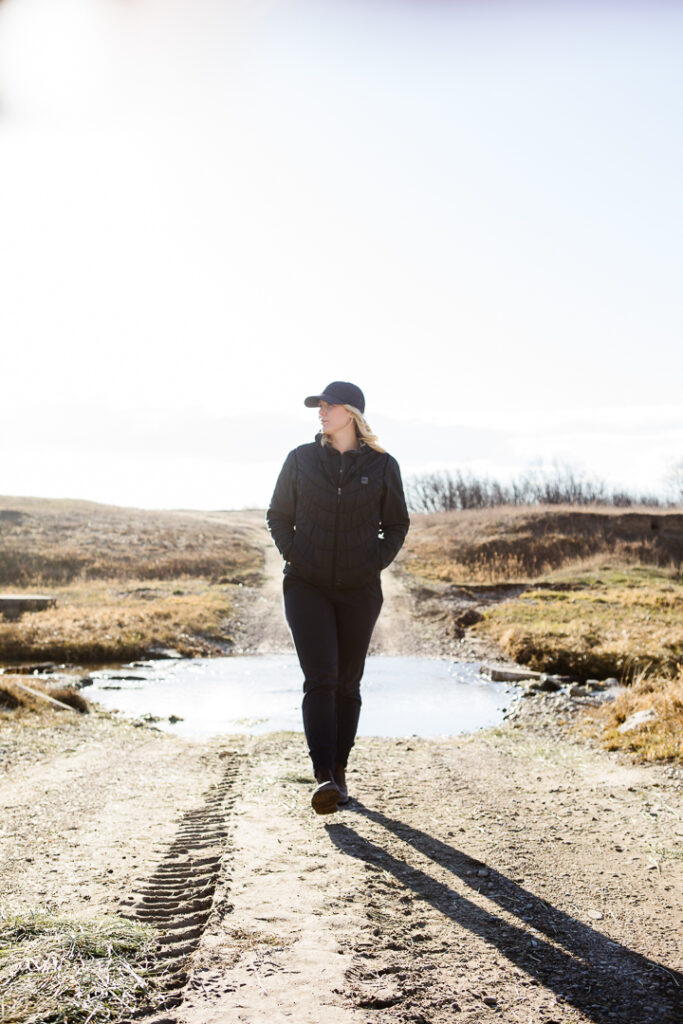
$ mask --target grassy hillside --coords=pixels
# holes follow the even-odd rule
[[[518,599],[493,606],[476,628],[493,637],[513,660],[538,670],[598,678],[613,675],[625,680],[650,669],[672,676],[683,661],[683,579],[680,572],[683,549],[683,515],[659,512],[585,511],[567,508],[547,510],[511,508],[417,516],[410,533],[403,565],[417,582],[465,585],[519,582],[529,587]]]
[[[45,661],[84,663],[127,661],[169,646],[186,655],[209,654],[224,651],[230,642],[231,595],[237,585],[258,582],[264,554],[247,516],[236,513],[165,512],[147,511],[76,501],[0,497],[0,585],[7,594],[46,591],[57,598],[57,608],[24,615],[14,623],[0,618],[0,662]]]
[[[153,511],[116,507],[81,501],[0,497],[0,586],[47,586],[77,580],[106,579],[171,580],[185,576],[237,582],[261,568],[261,552],[249,538],[249,531],[229,514]]]
[[[657,510],[619,511],[609,508],[578,509],[572,506],[514,507],[414,515],[405,550],[404,568],[426,581],[457,583],[488,583],[516,581],[533,581],[566,568],[573,571],[580,565],[599,565],[606,559],[614,565],[651,565],[679,571],[683,562],[683,514]]]
[[[526,584],[524,592],[516,599],[499,603],[487,610],[474,630],[496,640],[510,658],[538,670],[571,675],[582,679],[614,676],[633,685],[619,700],[598,714],[599,735],[608,746],[626,748],[646,757],[683,757],[683,514],[647,510],[622,512],[608,509],[586,511],[567,508],[509,508],[415,516],[402,562],[415,584],[471,586],[507,582]],[[618,726],[634,711],[652,708],[658,717],[636,733],[619,734]]]
[[[541,671],[601,679],[612,675],[626,681],[643,671],[654,670],[670,676],[683,661],[683,582],[664,570],[633,565],[619,570],[605,565],[600,571],[578,573],[565,587],[541,582],[515,600],[499,605],[488,614],[478,628],[494,637],[515,661]]]

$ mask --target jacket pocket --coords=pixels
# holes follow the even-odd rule
[[[297,548],[297,536],[295,531],[292,542],[287,551],[286,560],[289,564],[296,565],[300,560]]]

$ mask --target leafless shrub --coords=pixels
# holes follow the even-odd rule
[[[445,470],[416,475],[408,479],[406,489],[408,504],[412,511],[430,513],[445,511],[491,508],[502,506],[605,505],[620,508],[637,506],[664,507],[669,504],[655,494],[635,494],[620,490],[610,490],[604,481],[587,479],[579,475],[570,467],[555,466],[551,471],[532,470],[506,483],[457,470],[453,473]]]
[[[683,505],[683,457],[673,464],[667,477],[668,486],[674,502]]]

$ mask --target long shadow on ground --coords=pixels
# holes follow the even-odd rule
[[[332,842],[343,852],[391,873],[399,882],[444,915],[485,940],[518,967],[597,1024],[627,1021],[631,1024],[680,1024],[683,1019],[683,975],[628,949],[539,898],[498,871],[421,831],[356,802],[348,808],[369,819],[458,877],[464,885],[477,890],[483,881],[476,871],[488,866],[486,897],[524,923],[514,925],[359,835],[354,829],[342,823],[326,826]]]

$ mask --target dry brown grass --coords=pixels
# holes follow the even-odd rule
[[[41,910],[30,913],[8,913],[4,908],[0,921],[0,1019],[7,1024],[102,1024],[127,1019],[143,1006],[150,1011],[163,1002],[167,968],[158,955],[154,930],[113,915],[96,918],[66,918]]]
[[[22,705],[22,700],[20,695],[12,684],[12,680],[3,678],[2,683],[4,684],[0,688],[0,712],[13,711]]]
[[[495,640],[512,660],[538,670],[589,678],[614,676],[627,683],[638,680],[614,705],[598,714],[598,732],[606,746],[635,751],[638,757],[653,759],[680,757],[683,720],[681,706],[683,651],[683,515],[655,510],[578,509],[570,507],[504,508],[414,516],[402,564],[418,582],[441,582],[464,585],[519,582],[534,585],[520,597],[491,607],[474,630]],[[635,733],[619,734],[616,728],[631,712],[652,705],[659,718]]]
[[[238,513],[151,512],[76,501],[0,497],[0,583],[7,592],[22,595],[41,587],[57,598],[57,608],[25,614],[14,623],[0,618],[0,662],[50,661],[94,664],[126,661],[151,654],[158,648],[170,647],[187,656],[222,653],[228,644],[232,588],[242,583],[258,583],[263,565],[263,552],[250,521]]]
[[[655,510],[624,511],[602,508],[587,510],[559,506],[550,508],[509,507],[414,516],[403,555],[403,567],[420,580],[463,584],[470,583],[527,582],[584,563],[609,559],[616,565],[641,564],[679,568],[683,560],[683,515]]]
[[[254,577],[262,570],[262,550],[252,540],[250,531],[231,514],[148,511],[77,501],[0,497],[0,585],[50,587],[76,580],[103,579],[170,580],[185,576],[237,582]]]
[[[60,686],[48,690],[49,696],[63,704],[70,706],[75,710],[81,713],[89,713],[90,709],[90,704],[83,695],[71,687],[65,686]]]
[[[598,737],[606,749],[627,751],[641,760],[674,760],[683,758],[683,669],[672,679],[661,678],[656,675],[644,674],[614,702],[595,711],[590,717],[589,732]],[[658,717],[622,734],[617,729],[634,712],[653,709]]]
[[[52,588],[51,593],[57,597],[57,607],[48,610],[25,614],[16,621],[0,621],[0,662],[49,661],[90,664],[128,661],[154,653],[155,649],[171,647],[186,656],[208,655],[223,652],[230,641],[231,585],[211,585],[203,580],[184,579],[173,582],[116,582],[92,581]]]
[[[45,680],[7,674],[0,677],[0,713],[13,711],[16,717],[20,718],[25,715],[34,716],[69,714],[69,711],[63,711],[50,702],[41,699],[40,694],[42,693],[83,714],[90,712],[90,704],[79,691],[71,687],[60,684],[55,685]]]
[[[537,670],[590,678],[615,676],[626,682],[643,669],[655,670],[666,676],[672,675],[683,661],[683,583],[663,570],[631,567],[620,570],[605,569],[600,573],[576,574],[570,590],[558,590],[551,584],[545,589],[542,584],[517,598],[493,607],[475,629],[494,638],[513,660]]]

